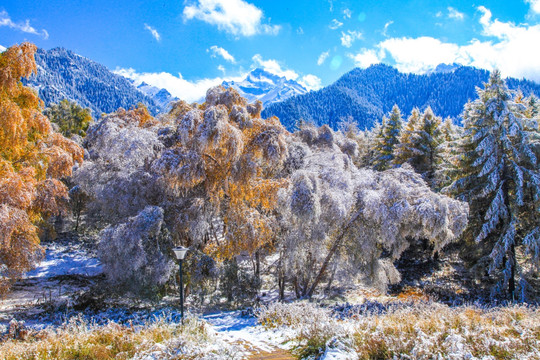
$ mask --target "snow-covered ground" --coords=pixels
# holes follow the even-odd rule
[[[222,312],[205,315],[202,318],[214,327],[213,328],[220,337],[231,343],[238,343],[243,345],[252,352],[258,352],[262,351],[270,353],[279,348],[287,350],[291,347],[291,343],[287,342],[287,334],[282,331],[269,331],[264,329],[259,323],[256,317],[248,312],[237,310],[239,311]]]
[[[6,324],[14,318],[24,318],[35,317],[57,304],[71,302],[77,294],[89,288],[94,277],[102,273],[102,266],[93,252],[80,243],[68,242],[51,242],[43,244],[45,251],[45,256],[35,269],[29,272],[12,287],[12,291],[0,303],[0,324]]]
[[[48,278],[65,275],[73,275],[94,276],[102,273],[102,267],[99,259],[90,255],[88,251],[82,248],[73,248],[72,244],[53,243],[45,244],[45,258],[36,268],[25,275],[25,279],[38,278]]]

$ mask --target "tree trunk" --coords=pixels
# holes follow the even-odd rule
[[[260,252],[258,249],[255,253],[255,274],[257,281],[261,282],[260,281],[260,260]]]
[[[281,271],[278,276],[278,280],[279,296],[279,300],[282,301],[284,300],[285,284],[286,284],[284,275]]]
[[[298,278],[295,276],[293,279],[293,283],[295,291],[295,293],[297,298],[301,298],[301,295],[298,282]]]
[[[325,291],[328,292],[330,291],[332,283],[333,283],[334,278],[337,271],[338,266],[337,262],[334,262],[334,267],[333,265],[332,271],[330,277],[330,278],[326,287]]]
[[[515,301],[515,291],[516,287],[515,282],[516,262],[515,245],[515,244],[511,244],[510,255],[510,261],[512,261],[511,266],[511,275],[509,281],[509,294],[511,299]]]
[[[510,280],[509,278],[508,289],[509,295],[512,300],[514,300],[515,290],[515,278],[516,266],[515,243],[515,238],[514,238],[510,247],[510,251],[507,258],[504,262],[504,266],[506,266],[506,261],[511,261]],[[503,171],[502,181],[504,181],[502,187],[505,205],[508,210],[508,217],[505,221],[505,228],[511,224],[511,219],[513,218],[512,209],[510,205],[510,197],[508,183],[509,182],[508,169],[506,164],[504,164]]]
[[[283,264],[283,255],[284,255],[283,251],[280,251],[279,258],[276,269],[277,273],[278,286],[279,298],[280,301],[284,300],[285,284],[285,270]]]
[[[334,242],[329,251],[324,261],[318,274],[310,288],[307,293],[307,297],[312,297],[315,289],[321,281],[330,261],[337,250],[341,244],[348,230],[351,226],[358,218],[361,215],[359,210],[354,216],[341,231]]]

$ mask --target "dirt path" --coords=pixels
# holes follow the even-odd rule
[[[271,352],[272,353],[263,351],[253,354],[248,357],[248,360],[295,360],[296,358],[288,352],[284,350],[280,349],[276,349],[275,351]]]

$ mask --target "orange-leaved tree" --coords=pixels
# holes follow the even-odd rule
[[[201,105],[189,105],[183,102],[176,103],[169,114],[177,125],[178,143],[164,152],[159,160],[154,163],[154,169],[160,173],[168,186],[191,200],[187,216],[177,223],[179,228],[172,229],[176,234],[184,231],[190,242],[198,241],[185,223],[196,223],[200,230],[201,222],[207,221],[211,230],[216,223],[221,229],[214,231],[209,245],[219,257],[226,258],[245,250],[251,253],[273,240],[276,225],[273,213],[276,206],[278,190],[285,185],[287,180],[279,177],[278,173],[287,154],[286,138],[289,134],[276,118],[264,119],[260,118],[261,103],[250,104],[233,89],[226,89],[220,86],[208,90],[205,103]],[[202,215],[205,211],[210,214],[204,220]]]
[[[42,113],[43,103],[32,89],[22,85],[21,78],[26,77],[37,71],[34,56],[37,47],[29,42],[19,45],[15,45],[0,54],[0,295],[6,292],[12,282],[25,272],[29,270],[42,255],[38,235],[38,224],[52,214],[57,213],[68,195],[66,186],[58,179],[70,175],[74,162],[83,162],[83,150],[75,143],[52,131],[50,122]]]

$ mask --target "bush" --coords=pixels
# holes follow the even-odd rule
[[[170,237],[163,226],[163,209],[155,206],[148,206],[136,216],[131,218],[125,223],[108,227],[101,232],[98,250],[99,256],[104,265],[104,271],[109,281],[119,290],[126,290],[137,294],[146,295],[156,294],[156,289],[164,285],[170,277],[174,264],[167,253],[172,247],[172,242]]]

